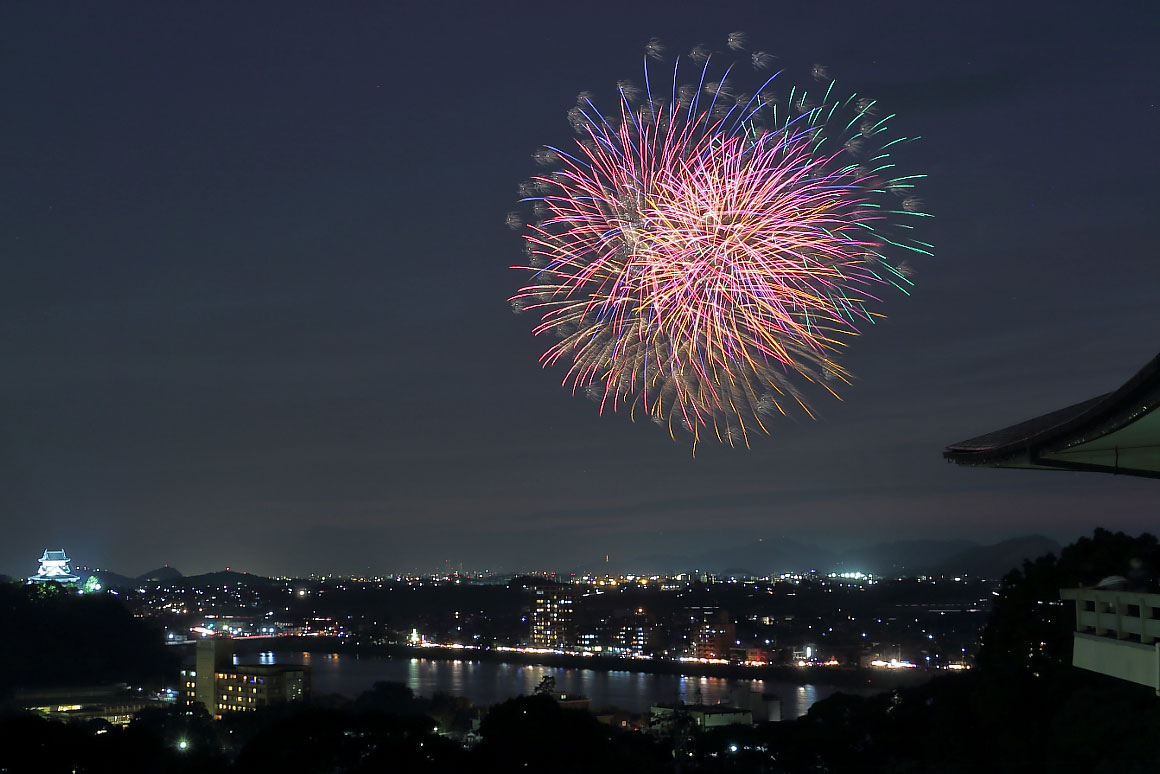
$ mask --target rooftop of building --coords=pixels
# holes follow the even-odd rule
[[[943,453],[947,460],[961,465],[1049,470],[1076,470],[1160,478],[1160,405],[1160,356],[1159,354],[1118,389],[1004,428],[949,445]]]
[[[226,671],[230,673],[253,675],[271,675],[298,672],[310,671],[310,667],[305,665],[283,664],[263,664],[261,665],[233,665]]]
[[[726,705],[718,704],[709,705],[705,704],[688,704],[678,702],[674,703],[664,703],[652,705],[651,711],[662,710],[675,711],[679,709],[689,712],[708,715],[715,714],[725,714],[748,713],[752,711],[747,708],[743,708]]]

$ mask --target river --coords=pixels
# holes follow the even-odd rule
[[[338,694],[352,699],[380,680],[406,684],[415,694],[428,697],[438,692],[466,697],[479,706],[488,706],[522,694],[532,694],[544,676],[552,675],[558,692],[588,696],[592,709],[611,706],[634,712],[645,712],[653,704],[681,700],[687,703],[748,703],[748,693],[773,693],[781,699],[783,719],[794,719],[806,713],[811,705],[838,692],[871,695],[875,690],[759,680],[583,669],[451,659],[405,658],[300,651],[251,653],[235,657],[240,664],[308,664],[312,669],[312,692],[317,695]]]

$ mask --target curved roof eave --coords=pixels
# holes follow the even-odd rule
[[[1048,455],[1090,443],[1123,429],[1160,407],[1160,356],[1159,354],[1117,390],[990,433],[949,445],[943,453],[947,460],[961,465],[1050,469],[1091,470],[1117,473],[1160,477],[1160,471],[1130,469],[1090,463],[1049,459]]]

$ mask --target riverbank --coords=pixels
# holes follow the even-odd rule
[[[694,662],[567,655],[550,653],[528,653],[508,650],[410,646],[406,645],[362,645],[331,637],[280,637],[276,638],[240,638],[233,641],[236,654],[264,652],[326,652],[377,658],[411,659],[415,658],[449,661],[466,661],[546,666],[556,668],[585,669],[600,672],[627,672],[773,681],[801,685],[815,685],[875,691],[884,691],[921,684],[945,672],[938,670],[906,669],[869,669],[821,666],[804,667],[777,665],[755,667],[732,664],[709,664]]]

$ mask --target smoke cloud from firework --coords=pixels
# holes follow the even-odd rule
[[[606,408],[650,419],[673,434],[689,433],[695,446],[704,437],[747,447],[754,432],[768,433],[771,420],[796,408],[809,414],[807,386],[831,394],[850,377],[836,359],[861,326],[875,321],[880,288],[908,288],[907,253],[931,255],[931,246],[914,238],[914,227],[925,215],[913,185],[921,176],[898,172],[890,153],[913,138],[890,136],[887,116],[872,98],[840,94],[826,67],[814,64],[808,86],[784,85],[782,75],[765,73],[777,57],[750,49],[746,34],[732,33],[722,54],[700,43],[674,61],[664,62],[668,47],[654,37],[645,48],[643,85],[619,81],[616,112],[601,114],[591,93],[582,92],[567,118],[579,137],[568,146],[543,148],[533,156],[540,166],[555,168],[521,185],[520,195],[535,217],[526,227],[519,213],[509,215],[508,224],[523,231],[529,281],[510,299],[514,310],[539,315],[534,334],[555,338],[540,360],[545,367],[565,366],[564,383]]]

